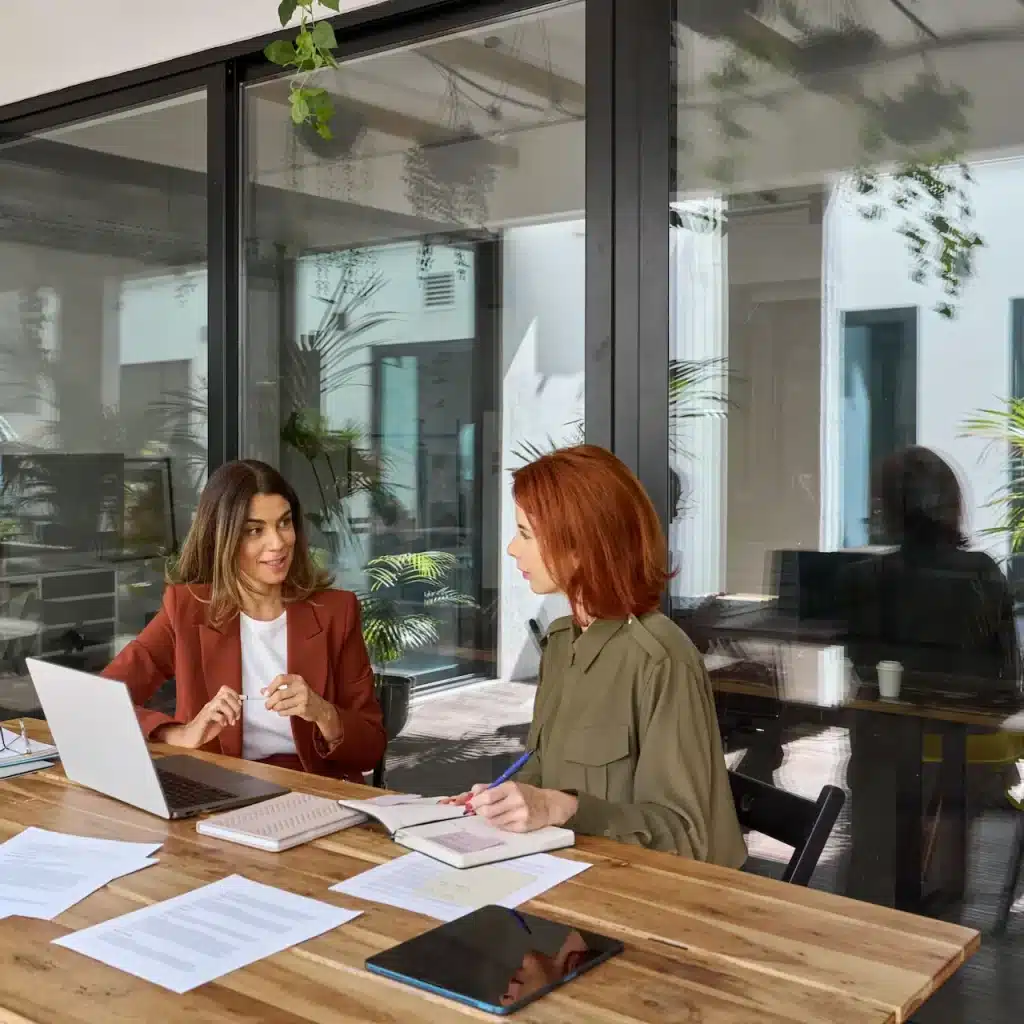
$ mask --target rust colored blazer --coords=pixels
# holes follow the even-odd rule
[[[329,746],[315,725],[295,716],[290,719],[300,768],[309,772],[362,782],[361,772],[371,770],[382,758],[386,743],[381,710],[375,694],[372,671],[361,632],[358,599],[349,591],[329,590],[287,606],[287,672],[302,676],[313,690],[337,708],[343,725],[342,739]],[[101,674],[127,684],[147,739],[162,724],[187,724],[224,684],[242,692],[240,624],[237,615],[218,629],[207,623],[207,586],[169,585],[159,613]],[[204,750],[240,758],[242,752],[242,722],[225,729]],[[176,712],[174,717],[144,707],[159,687],[172,677],[176,684]],[[283,766],[299,768],[294,756],[270,759]]]

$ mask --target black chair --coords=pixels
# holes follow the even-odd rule
[[[391,713],[391,689],[386,686],[379,686],[377,694],[381,708],[383,724],[387,735],[391,732],[389,728]],[[387,746],[380,760],[373,770],[372,777],[372,785],[377,788],[385,789],[386,772]]]
[[[740,825],[745,829],[763,834],[793,848],[794,852],[782,875],[782,880],[797,885],[808,884],[845,801],[845,793],[835,786],[827,785],[823,787],[817,800],[813,801],[735,772],[729,772],[730,783]]]
[[[377,695],[382,710],[382,719],[386,734],[388,744],[398,736],[407,723],[409,715],[412,684],[408,677],[392,675],[383,675],[378,678]],[[373,772],[372,777],[372,785],[377,788],[385,788],[387,748]]]

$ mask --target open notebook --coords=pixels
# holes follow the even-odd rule
[[[522,834],[501,831],[460,806],[439,803],[438,799],[408,796],[386,796],[372,800],[342,800],[340,805],[375,819],[384,825],[396,843],[458,868],[468,868],[573,846],[575,839],[574,832],[563,828],[549,827]]]

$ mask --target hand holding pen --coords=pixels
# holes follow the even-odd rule
[[[445,797],[439,802],[453,804],[462,804],[467,806],[467,811],[471,813],[473,808],[469,804],[470,800],[479,793],[499,786],[511,779],[529,760],[533,752],[528,750],[519,757],[490,784],[477,784],[469,791],[454,797]]]

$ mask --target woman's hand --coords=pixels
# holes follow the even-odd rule
[[[442,797],[437,801],[441,804],[462,805],[466,805],[473,796],[487,789],[487,784],[478,784],[473,786],[472,790],[455,796]]]
[[[241,716],[242,704],[240,694],[224,685],[190,722],[184,725],[172,725],[159,730],[153,739],[170,745],[191,749],[197,749],[207,744],[217,737],[224,729],[237,723]]]
[[[270,684],[260,692],[266,697],[265,708],[284,717],[296,716],[313,723],[327,702],[311,688],[301,676],[292,674],[276,676]]]
[[[562,826],[576,813],[578,802],[576,797],[557,790],[543,789],[514,782],[507,782],[493,788],[482,785],[474,786],[472,792],[452,798],[452,802],[465,804],[475,813],[496,827],[512,832],[529,832],[548,826]]]
[[[278,675],[262,692],[266,697],[265,709],[285,717],[299,717],[305,721],[315,724],[328,742],[333,743],[341,738],[342,725],[336,708],[313,690],[301,676],[292,674]]]

